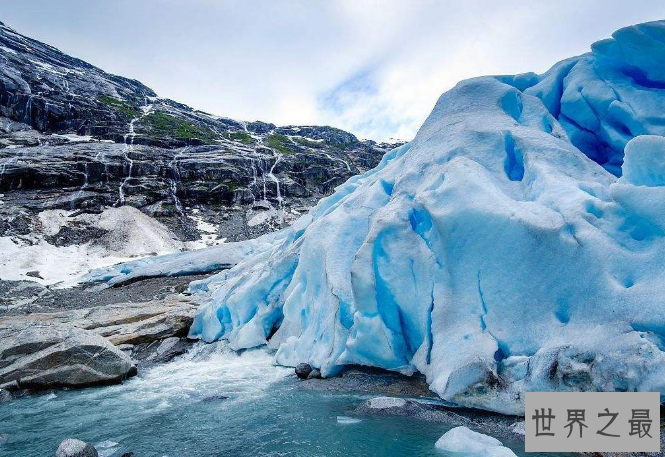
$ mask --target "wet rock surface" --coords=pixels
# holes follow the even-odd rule
[[[387,371],[365,367],[354,367],[346,370],[338,376],[319,380],[315,379],[302,384],[303,388],[331,392],[348,392],[361,394],[400,396],[426,398],[434,399],[439,398],[429,388],[423,376],[419,375],[407,376]]]
[[[439,400],[415,399],[411,398],[379,396],[371,398],[363,402],[355,409],[354,414],[361,416],[398,416],[435,423],[443,423],[457,427],[463,426],[479,430],[484,433],[514,440],[523,440],[524,436],[517,432],[515,425],[523,421],[523,418],[501,415],[477,410],[446,405]],[[367,387],[372,385],[371,380]]]
[[[467,427],[504,439],[523,441],[524,437],[520,430],[519,424],[523,424],[523,417],[509,416],[478,410],[460,407],[442,401],[427,385],[423,376],[418,374],[408,376],[383,370],[364,367],[353,367],[342,372],[339,376],[321,379],[313,379],[298,384],[299,388],[343,395],[353,394],[372,397],[363,401],[349,413],[354,418],[366,416],[399,416],[422,421]]]

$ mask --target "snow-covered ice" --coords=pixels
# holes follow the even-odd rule
[[[71,211],[61,210],[47,210],[39,213],[39,222],[40,230],[26,237],[0,237],[0,280],[29,280],[47,284],[57,284],[62,287],[74,285],[83,274],[90,270],[130,260],[137,257],[169,253],[183,249],[183,245],[170,230],[160,223],[132,207],[127,206],[118,208],[109,208],[100,214],[85,214],[73,217]],[[106,230],[105,234],[90,242],[65,246],[58,246],[48,243],[44,237],[56,235],[62,227],[72,223],[83,223],[90,227]],[[26,275],[31,271],[38,271],[41,278]]]
[[[466,427],[456,427],[445,433],[435,444],[436,448],[444,452],[448,455],[463,457],[516,457],[512,451],[502,445],[501,441],[495,438],[473,431]]]

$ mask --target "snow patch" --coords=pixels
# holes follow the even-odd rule
[[[90,135],[80,135],[73,133],[69,134],[53,134],[52,136],[56,138],[61,138],[66,140],[70,142],[89,142],[93,141],[93,137]]]
[[[264,211],[258,213],[251,218],[247,223],[248,226],[253,227],[262,224],[266,222],[272,217],[275,215],[273,211]]]
[[[183,249],[183,244],[162,224],[129,205],[118,208],[109,208],[99,215],[87,214],[71,217],[72,212],[63,210],[47,210],[39,214],[41,230],[26,237],[0,237],[0,280],[31,280],[47,285],[70,286],[76,284],[82,275],[90,270],[107,266],[139,257],[172,252]],[[88,226],[108,231],[96,239],[80,245],[56,246],[47,242],[45,237],[56,235],[60,229],[73,222],[82,223]],[[41,277],[29,276],[27,272],[37,271]]]
[[[201,214],[200,209],[194,209],[188,216],[190,220],[194,221],[198,230],[201,235],[198,240],[186,242],[185,244],[188,250],[194,250],[222,244],[226,241],[226,238],[219,238],[217,235],[217,226],[206,221]]]

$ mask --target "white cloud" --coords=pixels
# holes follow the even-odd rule
[[[543,71],[558,60],[587,50],[592,41],[608,36],[613,30],[628,24],[664,17],[665,5],[661,0],[611,0],[539,2],[480,0],[453,1],[449,0],[187,0],[122,0],[95,2],[84,0],[5,0],[0,8],[5,23],[114,73],[139,79],[162,95],[215,114],[246,120],[260,119],[281,124],[330,124],[369,138],[411,137],[427,115],[439,95],[462,79],[483,74]]]

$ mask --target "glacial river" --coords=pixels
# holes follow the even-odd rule
[[[271,355],[262,351],[248,351],[238,355],[219,345],[199,345],[189,354],[173,362],[152,368],[122,385],[73,391],[66,391],[15,400],[0,405],[0,456],[25,457],[53,456],[63,438],[72,437],[92,442],[103,457],[120,457],[123,453],[132,451],[136,457],[223,456],[395,456],[410,455],[447,457],[435,448],[434,443],[450,426],[397,417],[358,417],[352,412],[367,396],[312,391],[302,388],[290,369],[273,366]],[[503,442],[521,456],[527,456],[520,442]]]

